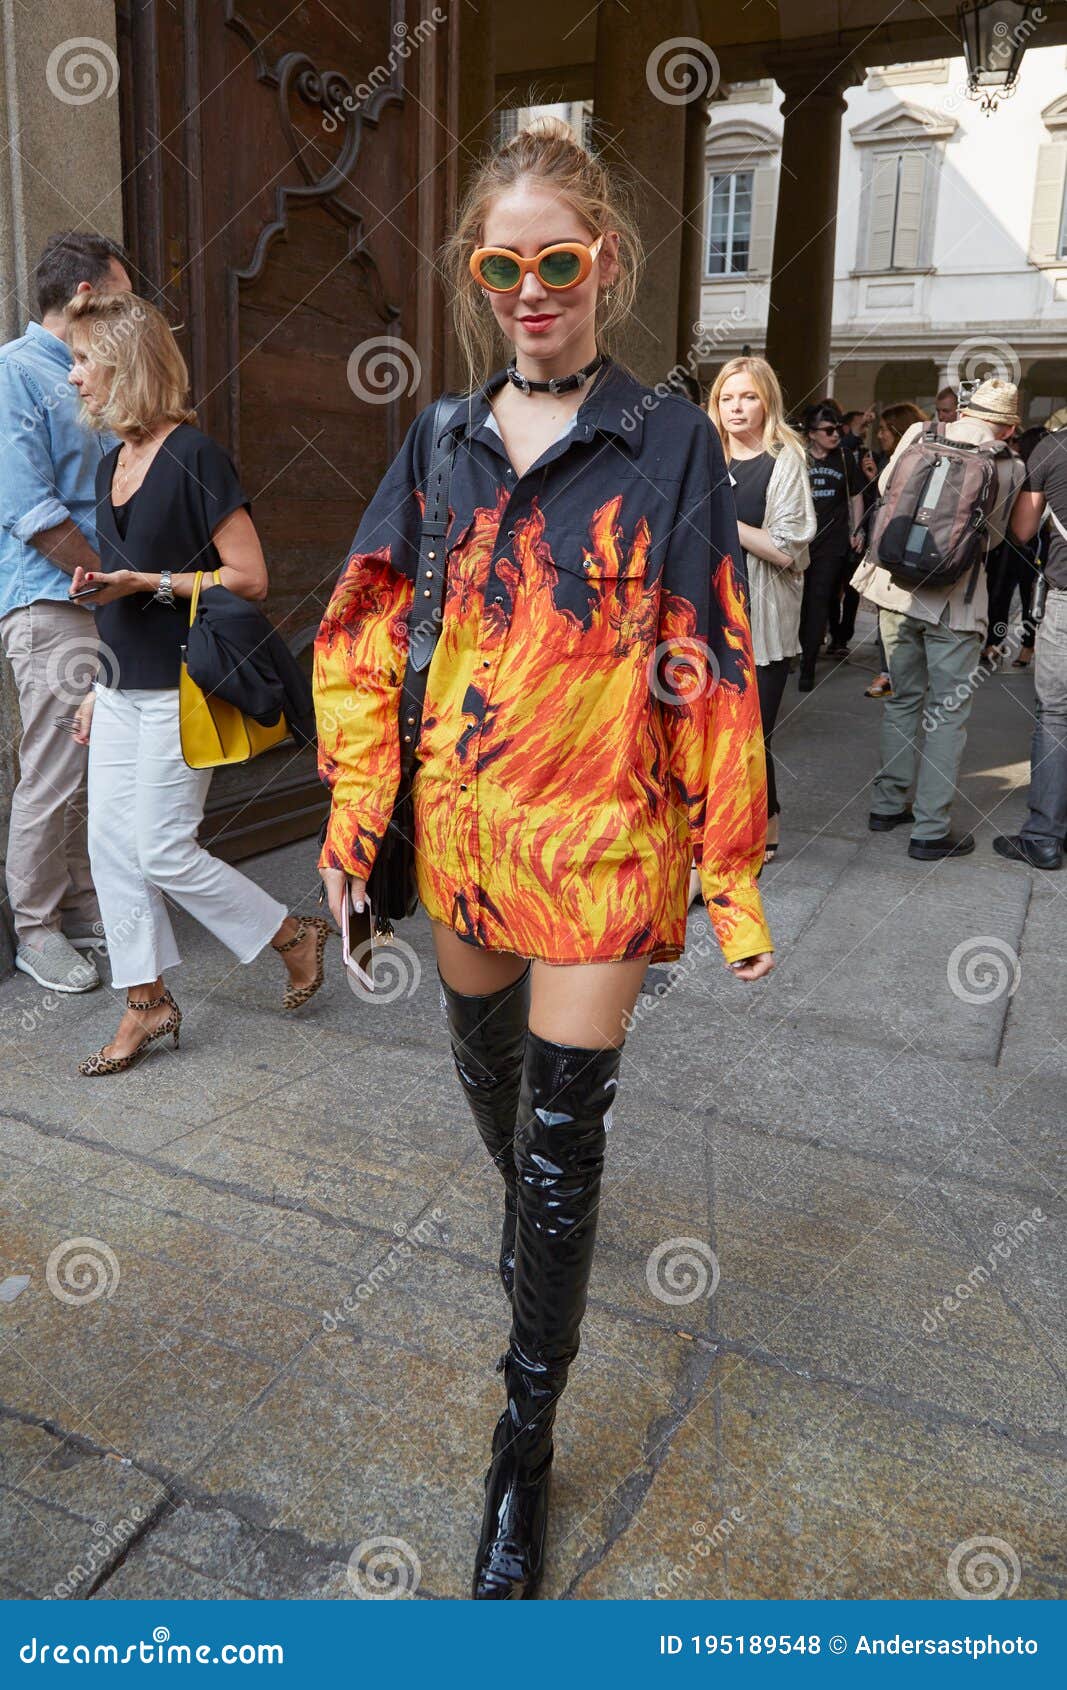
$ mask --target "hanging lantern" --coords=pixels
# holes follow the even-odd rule
[[[967,95],[981,102],[982,109],[988,113],[995,110],[999,100],[1013,95],[1023,53],[1042,16],[1041,7],[1024,0],[964,0],[957,13],[967,72]]]

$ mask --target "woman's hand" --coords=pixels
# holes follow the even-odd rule
[[[90,586],[97,588],[90,598],[80,601],[92,608],[111,603],[120,598],[147,589],[142,577],[132,570],[126,569],[109,572],[99,571],[87,571],[78,566],[75,570],[70,590],[71,594]]]
[[[772,953],[761,953],[755,956],[726,964],[728,970],[738,978],[747,981],[754,981],[764,977],[772,971],[774,965]]]
[[[877,477],[878,471],[876,463],[870,451],[865,451],[860,458],[860,466],[862,471],[868,482],[873,481]]]
[[[90,691],[74,713],[75,726],[72,730],[72,736],[76,744],[88,745],[92,718],[95,701],[95,694]]]
[[[358,906],[365,900],[366,884],[364,880],[348,876],[343,870],[332,868],[321,868],[319,872],[326,889],[329,908],[338,928],[342,928],[342,911],[346,887],[350,889],[353,905]]]

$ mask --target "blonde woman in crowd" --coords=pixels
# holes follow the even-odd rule
[[[804,573],[809,561],[807,543],[815,533],[815,516],[801,438],[785,423],[782,392],[773,368],[761,357],[738,357],[722,366],[712,388],[707,408],[721,440],[733,488],[740,542],[745,551],[750,595],[750,618],[766,754],[768,817],[765,863],[773,860],[778,848],[780,808],[770,741],[793,657],[802,649],[799,635]]]

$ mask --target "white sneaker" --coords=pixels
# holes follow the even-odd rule
[[[26,973],[43,987],[63,993],[78,993],[90,990],[101,984],[99,974],[91,957],[80,954],[61,933],[50,933],[40,947],[20,943],[15,958],[15,967]]]

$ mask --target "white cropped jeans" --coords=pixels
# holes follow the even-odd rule
[[[177,690],[112,689],[96,684],[88,762],[89,855],[107,942],[114,987],[147,985],[180,960],[166,905],[168,898],[195,917],[243,963],[251,962],[278,930],[289,911],[234,867],[209,855],[196,840],[213,771],[190,769],[181,757]]]

